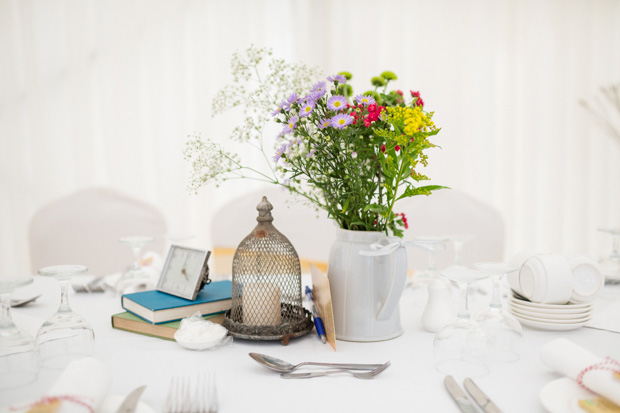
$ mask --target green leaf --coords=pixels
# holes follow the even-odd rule
[[[387,207],[383,205],[374,204],[370,204],[365,206],[364,211],[371,211],[382,215],[386,213],[387,211]]]
[[[346,200],[342,210],[341,213],[345,213],[349,205],[351,197],[348,197],[347,200]]]
[[[432,191],[442,189],[450,189],[447,187],[436,185],[428,185],[426,186],[418,187],[416,188],[412,186],[406,189],[405,192],[398,197],[397,200],[414,196],[421,195],[430,195]]]

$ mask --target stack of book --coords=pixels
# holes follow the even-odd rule
[[[188,300],[155,290],[123,295],[121,299],[122,306],[126,311],[112,316],[112,327],[123,330],[174,341],[174,334],[179,327],[182,318],[190,317],[198,311],[202,314],[203,318],[213,322],[221,323],[224,319],[224,312],[231,308],[232,295],[232,284],[230,280],[212,282],[203,288],[198,294],[195,300]]]

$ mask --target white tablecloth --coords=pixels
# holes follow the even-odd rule
[[[177,343],[113,329],[110,320],[111,315],[122,311],[119,298],[110,293],[88,294],[71,293],[70,301],[74,311],[84,316],[94,327],[96,338],[95,356],[106,363],[113,377],[111,393],[124,395],[141,384],[147,386],[141,400],[160,412],[163,408],[171,376],[216,371],[220,412],[308,412],[459,411],[443,386],[443,375],[434,368],[433,351],[434,334],[424,331],[419,321],[424,302],[415,300],[420,294],[408,289],[401,300],[401,313],[405,333],[397,339],[374,343],[337,342],[338,351],[334,352],[329,345],[323,345],[315,333],[293,340],[286,347],[277,342],[260,342],[237,340],[231,345],[212,351],[195,352],[180,347]],[[601,356],[610,356],[620,360],[620,334],[587,328],[563,332],[541,331],[524,327],[524,336],[520,344],[520,361],[509,364],[492,364],[490,374],[475,380],[504,412],[545,412],[537,394],[545,384],[559,376],[546,368],[539,359],[539,348],[556,337],[565,337]],[[343,375],[305,380],[285,380],[258,364],[247,355],[251,352],[265,353],[295,363],[306,361],[380,363],[390,360],[393,365],[374,380],[361,380]],[[14,319],[34,334],[41,322],[56,310],[59,302],[59,288],[54,280],[37,277],[31,288],[45,291],[44,295],[31,305],[13,310]],[[0,407],[36,398],[44,394],[61,372],[43,369],[37,382],[23,388],[0,392]]]

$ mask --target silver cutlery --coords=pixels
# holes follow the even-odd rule
[[[337,363],[306,362],[303,362],[295,365],[271,356],[257,353],[249,353],[250,357],[251,357],[260,364],[272,370],[282,373],[289,373],[302,366],[318,366],[329,367],[338,369],[359,370],[370,370],[385,366],[381,364],[359,364]],[[389,364],[389,362],[385,364]]]
[[[501,413],[501,411],[479,387],[474,383],[472,379],[466,378],[464,381],[464,386],[467,391],[482,410],[486,413]]]
[[[74,291],[78,293],[91,293],[104,292],[105,288],[102,282],[103,280],[103,276],[98,276],[86,283],[78,281],[74,281],[71,285]]]
[[[199,374],[195,386],[193,386],[191,380],[187,377],[172,377],[164,408],[164,413],[185,413],[189,412],[196,413],[217,413],[219,409],[216,382],[214,373],[207,374]]]
[[[346,373],[352,375],[357,378],[362,379],[371,379],[387,369],[391,364],[389,361],[379,367],[369,371],[359,372],[346,369],[337,369],[331,370],[310,372],[298,373],[283,373],[279,376],[286,379],[301,379],[319,377],[336,374]]]
[[[142,394],[146,387],[147,386],[143,385],[135,389],[127,396],[123,402],[116,411],[116,413],[133,413],[136,411],[139,400]]]
[[[18,307],[23,306],[29,303],[34,301],[42,295],[43,294],[38,294],[38,295],[24,299],[11,299],[11,307]]]
[[[456,403],[460,410],[464,413],[478,413],[479,411],[477,408],[467,396],[463,390],[459,386],[455,380],[451,375],[447,375],[444,380],[444,384],[449,393]]]

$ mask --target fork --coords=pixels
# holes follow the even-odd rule
[[[321,371],[301,373],[283,373],[279,376],[286,379],[297,379],[319,377],[333,374],[346,373],[350,374],[357,378],[362,379],[371,379],[385,370],[392,364],[388,361],[376,369],[364,372],[353,371],[345,369],[337,369]]]
[[[187,377],[172,377],[165,404],[164,412],[169,413],[217,413],[219,409],[217,397],[217,390],[214,372],[209,374],[203,373],[198,375],[195,386],[192,386],[191,380]]]

